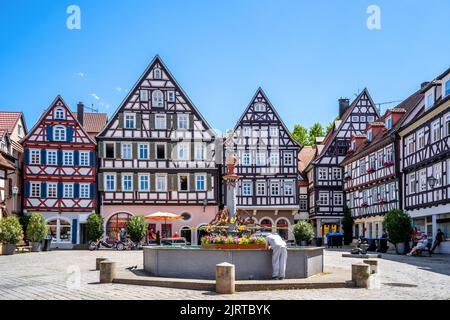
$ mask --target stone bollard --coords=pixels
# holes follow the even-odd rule
[[[367,290],[370,286],[370,265],[363,263],[354,263],[356,264],[352,264],[352,281],[355,283],[356,287],[363,288],[367,288]]]
[[[100,283],[112,283],[117,274],[116,267],[116,262],[114,262],[106,260],[107,261],[104,261],[100,262]]]
[[[235,266],[232,264],[224,262],[216,265],[216,292],[223,294],[231,294],[235,293]]]
[[[370,265],[370,273],[372,274],[376,274],[378,271],[378,260],[374,259],[367,259],[363,260],[363,263]]]
[[[106,261],[109,259],[105,258],[96,258],[96,269],[94,270],[100,270],[100,264],[102,261]]]

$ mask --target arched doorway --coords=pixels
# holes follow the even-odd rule
[[[118,240],[119,238],[119,232],[121,228],[127,228],[127,224],[129,221],[132,215],[128,213],[116,213],[110,217],[106,225],[106,235],[109,239],[110,240]]]
[[[270,229],[272,229],[273,225],[273,223],[270,219],[266,218],[263,218],[260,223],[260,225],[262,229],[263,230],[267,228]]]
[[[186,239],[186,241],[190,246],[192,243],[192,232],[190,227],[182,227],[180,231],[180,236]]]
[[[282,218],[277,221],[276,226],[277,233],[285,240],[288,240],[289,235],[289,231],[288,226],[289,228],[289,223],[286,219]]]
[[[205,225],[207,224],[203,224],[199,226],[198,225],[197,234],[197,245],[201,245],[201,238],[209,234],[201,227],[207,226]]]

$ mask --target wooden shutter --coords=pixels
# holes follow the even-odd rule
[[[194,173],[190,173],[189,175],[188,173],[189,185],[189,191],[192,192],[196,190],[195,186],[196,178],[195,180],[195,175]]]
[[[193,142],[195,141],[191,142],[190,147],[190,157],[191,161],[194,161],[195,159],[195,142]]]
[[[168,190],[171,191],[176,191],[178,190],[177,179],[177,174],[169,174],[168,177]]]
[[[173,115],[171,114],[166,114],[166,129],[168,130],[172,129],[173,119],[172,121]]]
[[[169,142],[165,145],[167,146],[167,150],[166,159],[170,159],[168,160],[172,159],[172,152],[173,146],[171,142]]]
[[[172,119],[172,128],[175,130],[179,129],[178,128],[177,115],[178,114],[173,114]]]
[[[138,159],[138,154],[139,144],[137,143],[132,143],[132,158],[134,159]]]
[[[149,145],[149,154],[150,160],[152,160],[156,159],[156,146],[155,142],[151,142]]]
[[[155,116],[156,118],[155,114],[150,114],[150,129],[153,130],[155,129]]]
[[[191,114],[189,116],[189,128],[190,130],[194,129],[194,116],[195,115]]]
[[[216,163],[222,163],[223,161],[223,147],[224,149],[223,140],[220,138],[216,138],[215,142],[214,140],[214,145],[215,159],[214,159]],[[212,158],[211,160],[213,160]]]
[[[156,188],[156,180],[155,175],[153,172],[151,175],[150,173],[150,177],[149,180],[150,178],[149,184],[150,182],[149,190],[150,188],[150,192],[155,192]]]
[[[206,156],[205,160],[208,161],[214,160],[212,158],[212,151],[213,143],[208,143],[206,146]]]
[[[121,157],[121,144],[120,142],[116,142],[115,145],[115,155],[116,159],[120,159]]]
[[[104,191],[104,177],[103,173],[99,173],[98,176],[98,187],[99,191]]]
[[[133,176],[133,189],[134,191],[138,191],[139,189],[139,180],[138,173],[134,173]]]
[[[121,173],[117,173],[116,175],[117,177],[116,186],[116,190],[118,191],[122,191],[122,175]]]
[[[74,128],[72,126],[68,126],[66,132],[67,130],[66,134],[67,132],[66,136],[67,134],[66,138],[67,142],[72,142],[73,140],[73,132]]]
[[[123,113],[119,113],[118,116],[118,128],[120,129],[124,127],[124,117]]]
[[[140,113],[136,113],[136,127],[137,129],[141,129],[142,125],[141,126],[142,122],[142,118]]]
[[[212,174],[208,173],[206,177],[206,180],[207,190],[210,191],[212,190],[212,178],[213,178]]]
[[[104,143],[103,141],[99,141],[98,144],[98,158],[103,158],[104,156]]]

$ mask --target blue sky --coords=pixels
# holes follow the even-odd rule
[[[114,1],[88,0],[69,1],[61,0],[2,0],[0,6],[0,110],[19,110],[25,113],[29,129],[57,95],[61,94],[74,110],[79,100],[111,115],[155,55],[159,54],[188,95],[212,126],[221,130],[232,128],[258,87],[262,86],[290,130],[297,122],[308,127],[317,120],[325,125],[337,115],[337,99],[342,96],[352,98],[366,86],[376,103],[402,99],[418,89],[421,82],[432,79],[450,66],[450,48],[448,20],[449,0],[420,1],[342,0],[327,1],[276,0],[229,0],[225,1],[187,0]],[[74,4],[81,8],[81,30],[70,30],[66,27],[67,7]],[[381,30],[369,30],[366,26],[368,6],[375,4],[381,8]]]

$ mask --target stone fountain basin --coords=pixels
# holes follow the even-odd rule
[[[224,262],[235,264],[235,276],[236,280],[246,280],[250,279],[259,280],[271,279],[272,275],[272,267],[271,260],[273,251],[261,249],[214,249],[191,246],[176,247],[174,246],[158,246],[146,247],[143,248],[144,254],[144,270],[152,276],[175,278],[202,279],[215,279],[215,269],[217,264]],[[323,272],[323,253],[324,247],[289,247],[286,271],[286,279],[293,279],[306,278],[322,272]]]

